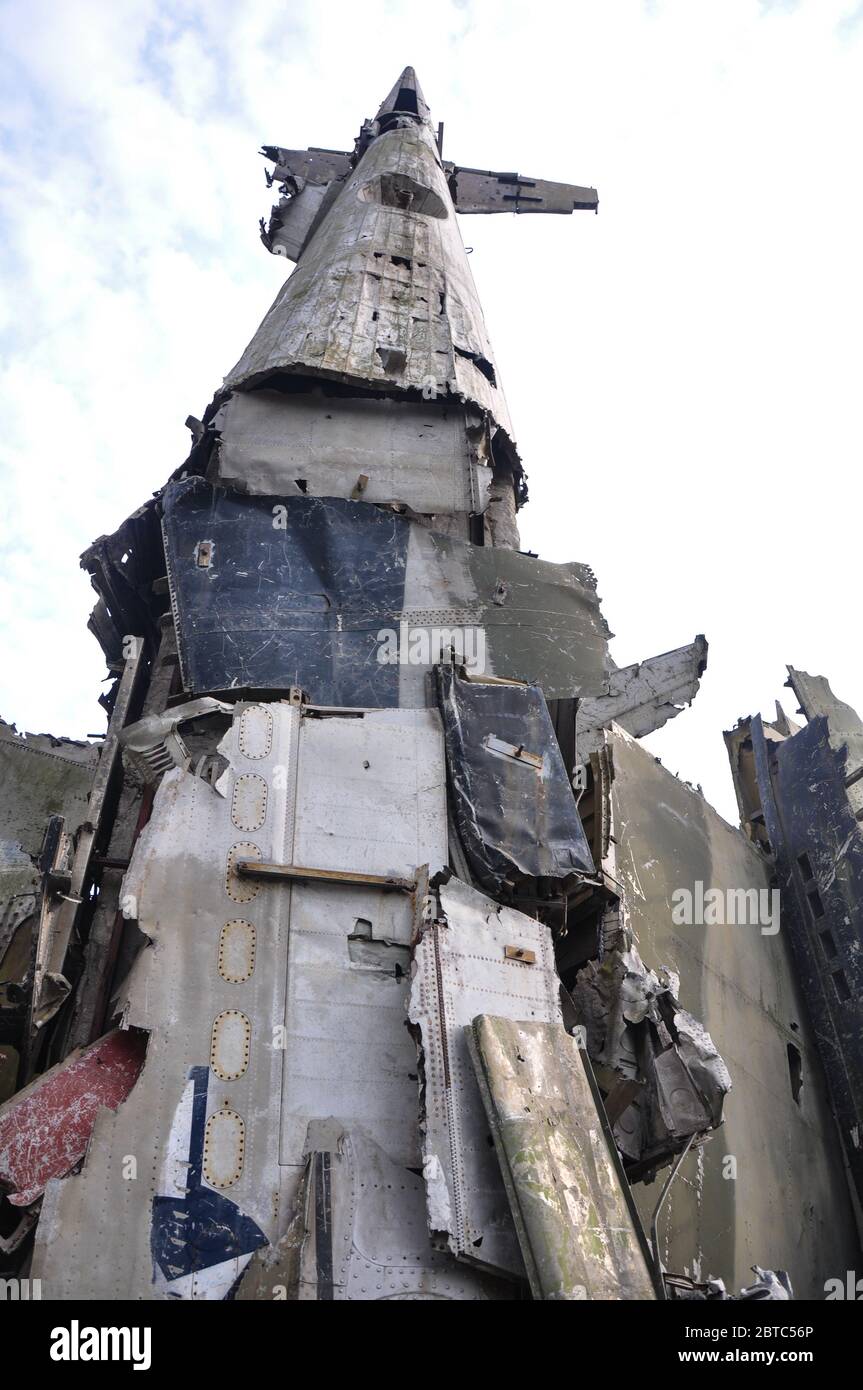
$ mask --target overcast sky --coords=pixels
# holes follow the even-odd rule
[[[860,625],[861,417],[863,4],[848,0],[576,0],[563,4],[260,0],[8,0],[0,5],[2,133],[2,527],[0,531],[0,713],[23,729],[81,736],[105,728],[97,702],[105,663],[85,623],[94,598],[77,556],[157,489],[188,452],[187,414],[200,415],[267,310],[286,269],[259,244],[256,220],[270,208],[260,144],[347,148],[406,64],[415,65],[434,119],[445,121],[445,156],[463,163],[598,186],[600,215],[461,219],[532,491],[522,518],[523,543],[551,561],[581,560],[594,567],[620,665],[708,636],[709,665],[696,703],[649,743],[669,768],[702,787],[725,816],[737,819],[721,734],[741,715],[796,702],[784,685],[786,662],[828,676],[840,697],[863,707]]]

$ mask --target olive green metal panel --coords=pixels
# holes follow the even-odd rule
[[[534,1298],[552,1300],[650,1300],[656,1296],[640,1236],[610,1150],[577,1042],[559,1024],[524,1022],[479,1015],[467,1033]]]

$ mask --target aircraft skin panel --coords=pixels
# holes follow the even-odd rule
[[[488,1127],[464,1032],[477,1014],[492,1007],[503,1016],[548,1022],[559,1018],[558,985],[550,936],[545,926],[452,877],[437,888],[438,903],[415,948],[409,1017],[416,1037],[423,1084],[423,1162],[430,1231],[461,1259],[516,1279],[525,1279],[524,1267],[498,1163],[489,1142]]]
[[[447,854],[443,735],[436,711],[373,711],[360,717],[313,718],[284,703],[239,706],[218,751],[229,764],[215,784],[178,767],[165,774],[123,884],[124,910],[147,939],[127,982],[123,1022],[148,1032],[146,1058],[136,1086],[114,1115],[99,1116],[82,1172],[49,1185],[34,1264],[49,1298],[224,1298],[256,1249],[275,1244],[286,1229],[305,1160],[303,1148],[308,1122],[322,1111],[364,1124],[400,1163],[418,1162],[415,1052],[405,1024],[413,897],[340,883],[292,883],[248,877],[237,868],[241,861],[304,865],[336,875],[345,869],[415,879],[419,862],[441,869]]]

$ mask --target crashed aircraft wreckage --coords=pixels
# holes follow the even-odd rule
[[[266,247],[298,264],[201,420],[193,419],[190,455],[166,486],[82,558],[99,597],[90,623],[114,676],[108,732],[100,746],[1,732],[0,1251],[7,1270],[41,1278],[43,1297],[92,1299],[690,1299],[789,1296],[788,1276],[757,1269],[756,1258],[791,1276],[808,1296],[823,1269],[847,1267],[850,1207],[812,1027],[848,1144],[859,1134],[859,1032],[833,998],[798,922],[791,959],[783,936],[746,931],[723,950],[703,922],[677,926],[669,913],[673,892],[695,882],[766,893],[810,854],[798,906],[819,891],[859,1000],[858,822],[846,792],[855,786],[858,734],[814,684],[812,737],[797,733],[780,746],[800,748],[801,770],[791,756],[769,765],[754,727],[746,747],[746,833],[731,828],[635,741],[675,717],[696,694],[707,644],[689,644],[626,668],[615,667],[592,571],[583,563],[554,565],[520,551],[516,515],[528,496],[523,470],[455,213],[568,213],[598,207],[595,190],[467,168],[445,160],[413,69],[406,69],[350,152],[264,147],[281,199],[261,232]],[[806,841],[807,758],[824,768],[830,835]],[[817,1214],[789,1229],[804,1173]],[[785,1075],[793,1048],[805,1075],[805,1110]],[[737,1181],[725,1181],[728,1155],[740,1160]]]

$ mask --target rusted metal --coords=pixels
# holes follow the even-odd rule
[[[359,873],[343,870],[333,870],[250,860],[237,860],[235,868],[241,876],[286,881],[314,881],[374,887],[396,891],[415,892],[416,880]]]

